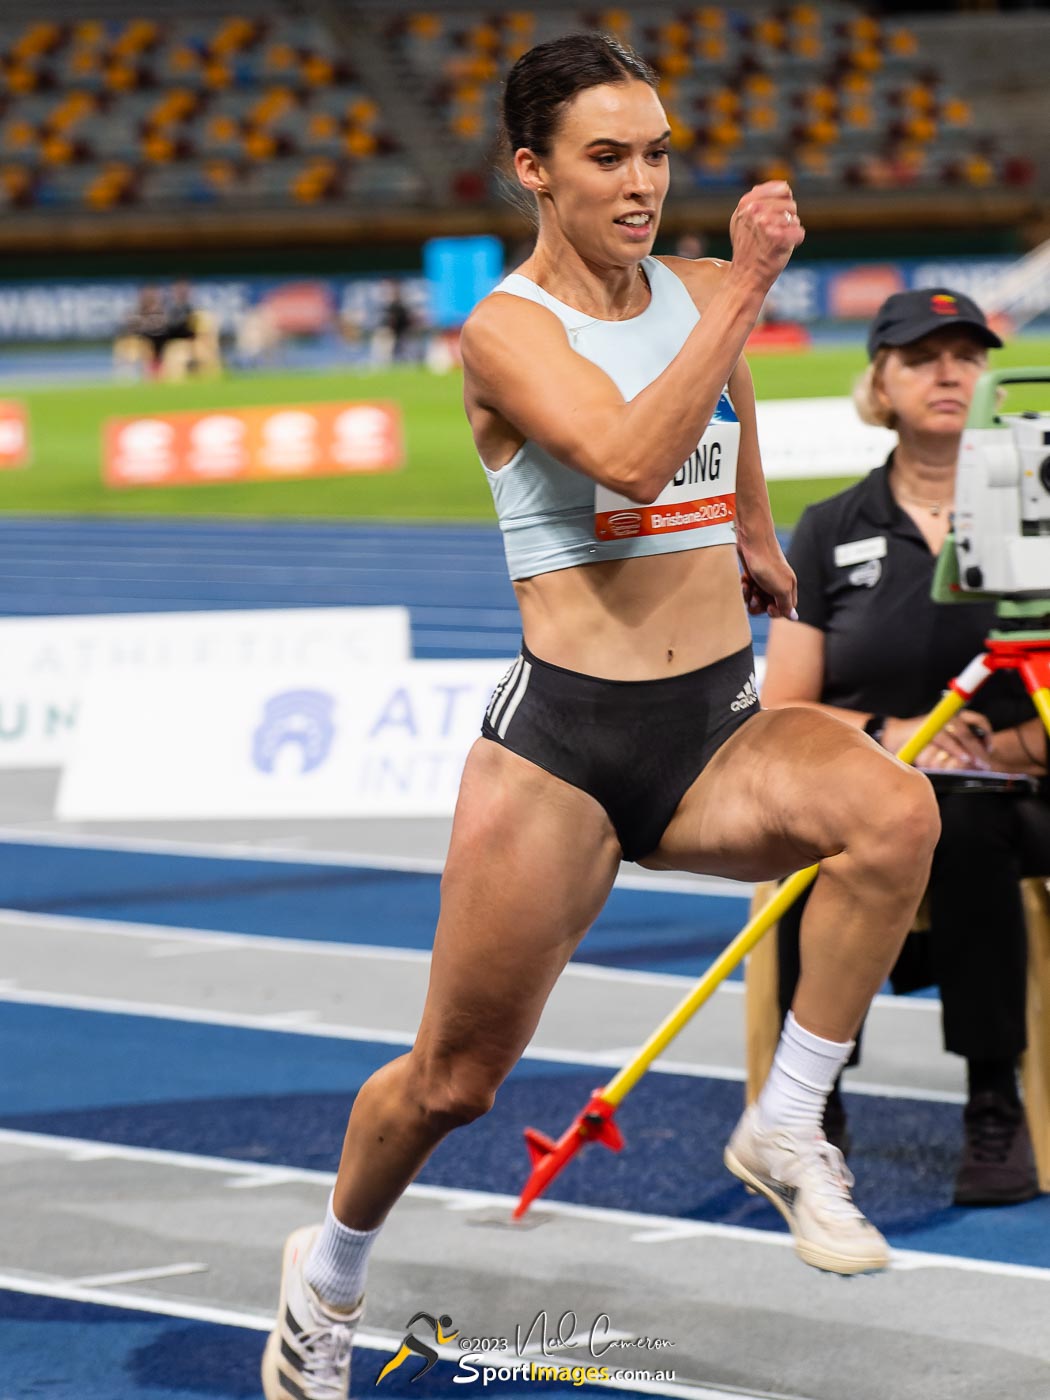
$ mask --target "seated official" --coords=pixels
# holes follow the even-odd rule
[[[794,533],[788,557],[798,577],[800,622],[772,622],[762,703],[770,709],[800,706],[827,710],[895,752],[916,730],[951,678],[981,651],[995,620],[994,604],[938,605],[929,597],[935,561],[950,526],[960,440],[976,383],[986,366],[987,348],[1002,345],[970,298],[939,288],[892,295],[877,313],[868,336],[870,364],[854,395],[861,418],[896,430],[899,441],[885,464],[854,487],[806,510]],[[930,972],[941,993],[945,1047],[967,1059],[968,1099],[964,1112],[965,1146],[954,1186],[959,1204],[993,1204],[1030,1199],[1039,1188],[1017,1082],[1017,1060],[1025,1048],[1026,933],[1019,887],[1022,875],[1050,873],[1050,803],[1044,778],[1041,797],[940,792],[941,831],[928,888]],[[963,711],[920,755],[916,764],[937,773],[971,769],[1046,775],[1048,737],[1018,677],[999,673],[980,689],[972,711]],[[786,1014],[799,972],[798,934],[803,900],[780,921],[781,1009]],[[848,1143],[842,1097],[832,1096],[824,1124],[830,1139]],[[898,965],[899,981],[916,985],[906,951]]]

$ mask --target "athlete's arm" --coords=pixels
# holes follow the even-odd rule
[[[796,618],[797,582],[793,571],[785,558],[775,531],[760,455],[754,387],[747,361],[742,356],[729,379],[728,388],[741,428],[736,484],[736,523],[737,545],[742,567],[742,584],[746,606],[751,614]]]
[[[466,323],[460,344],[473,398],[565,464],[638,502],[653,501],[697,444],[759,314],[766,292],[804,236],[787,184],[775,182],[757,187],[741,200],[731,222],[735,261],[722,267],[704,314],[669,367],[628,403],[608,375],[573,350],[563,326],[549,311],[524,299],[505,295],[486,297]]]
[[[770,625],[766,656],[767,664],[762,689],[762,705],[768,709],[798,707],[819,710],[857,728],[862,728],[870,716],[869,712],[821,703],[826,660],[826,638],[822,629],[800,622],[791,624],[775,619]],[[976,712],[963,710],[950,730],[942,730],[914,761],[921,767],[989,767],[988,746],[975,731],[989,733],[990,726],[986,718]],[[906,719],[891,717],[886,720],[881,742],[889,752],[897,752],[925,720],[925,715]]]

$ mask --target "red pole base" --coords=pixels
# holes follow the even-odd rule
[[[537,1130],[530,1128],[525,1129],[525,1139],[532,1163],[532,1170],[513,1213],[513,1219],[520,1219],[531,1204],[587,1142],[596,1141],[615,1151],[620,1151],[625,1142],[613,1119],[617,1106],[603,1099],[600,1088],[557,1142]]]

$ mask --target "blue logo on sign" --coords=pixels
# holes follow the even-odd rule
[[[306,774],[319,767],[329,755],[335,732],[333,716],[335,697],[324,691],[309,689],[283,691],[266,701],[261,721],[253,736],[252,755],[254,764],[261,772],[271,774],[275,771],[277,756],[285,746],[296,746],[301,753],[300,774]]]

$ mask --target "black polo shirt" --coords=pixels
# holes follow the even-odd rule
[[[983,650],[987,634],[996,625],[994,604],[937,604],[929,597],[936,559],[915,523],[893,498],[888,479],[892,456],[852,488],[806,509],[791,538],[788,558],[798,577],[800,620],[825,633],[825,667],[822,703],[903,718],[925,714],[933,707],[949,681]],[[1032,718],[1036,712],[1017,675],[997,673],[979,691],[971,705],[998,730]]]

